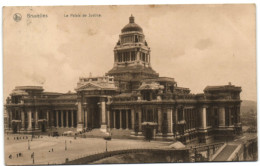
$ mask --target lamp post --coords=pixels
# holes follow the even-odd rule
[[[107,151],[107,139],[106,141],[106,153]]]
[[[30,143],[28,139],[28,150],[30,150]]]
[[[33,165],[35,161],[34,160],[34,151],[31,155],[32,161],[33,159]]]
[[[65,139],[65,152],[67,149],[67,144]]]

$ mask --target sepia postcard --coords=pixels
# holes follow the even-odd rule
[[[254,4],[212,4],[210,5],[142,5],[64,6],[41,6],[23,7],[7,6],[3,8],[3,48],[4,144],[4,157],[6,165],[50,165],[107,164],[207,162],[258,161],[257,130],[257,97],[256,74],[256,8]]]

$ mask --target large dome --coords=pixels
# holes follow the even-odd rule
[[[122,33],[126,32],[135,31],[143,32],[142,28],[137,24],[134,22],[134,18],[131,14],[131,17],[129,17],[129,24],[126,25],[121,31]]]

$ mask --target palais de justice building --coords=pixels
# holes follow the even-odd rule
[[[142,28],[136,24],[133,16],[131,16],[128,23],[121,31],[121,33],[114,49],[114,63],[113,68],[101,77],[94,77],[92,76],[80,78],[75,89],[76,93],[69,92],[67,93],[45,92],[42,86],[16,86],[6,101],[6,132],[21,132],[25,133],[51,131],[50,130],[64,131],[64,129],[75,131],[80,131],[87,129],[97,130],[101,132],[105,132],[110,131],[120,135],[120,133],[128,133],[130,137],[151,137],[155,139],[176,139],[186,142],[196,141],[203,142],[211,142],[217,139],[229,136],[231,138],[241,133],[240,112],[240,96],[241,88],[230,84],[221,86],[207,86],[202,94],[191,94],[188,88],[179,87],[174,78],[162,77],[151,68],[151,51],[146,40]]]

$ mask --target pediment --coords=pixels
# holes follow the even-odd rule
[[[80,91],[83,90],[98,90],[102,89],[102,87],[98,85],[91,83],[87,83],[87,84],[80,86],[82,87],[80,87],[76,89]]]
[[[145,87],[144,85],[144,89],[150,89],[152,87],[150,85],[146,85]]]

